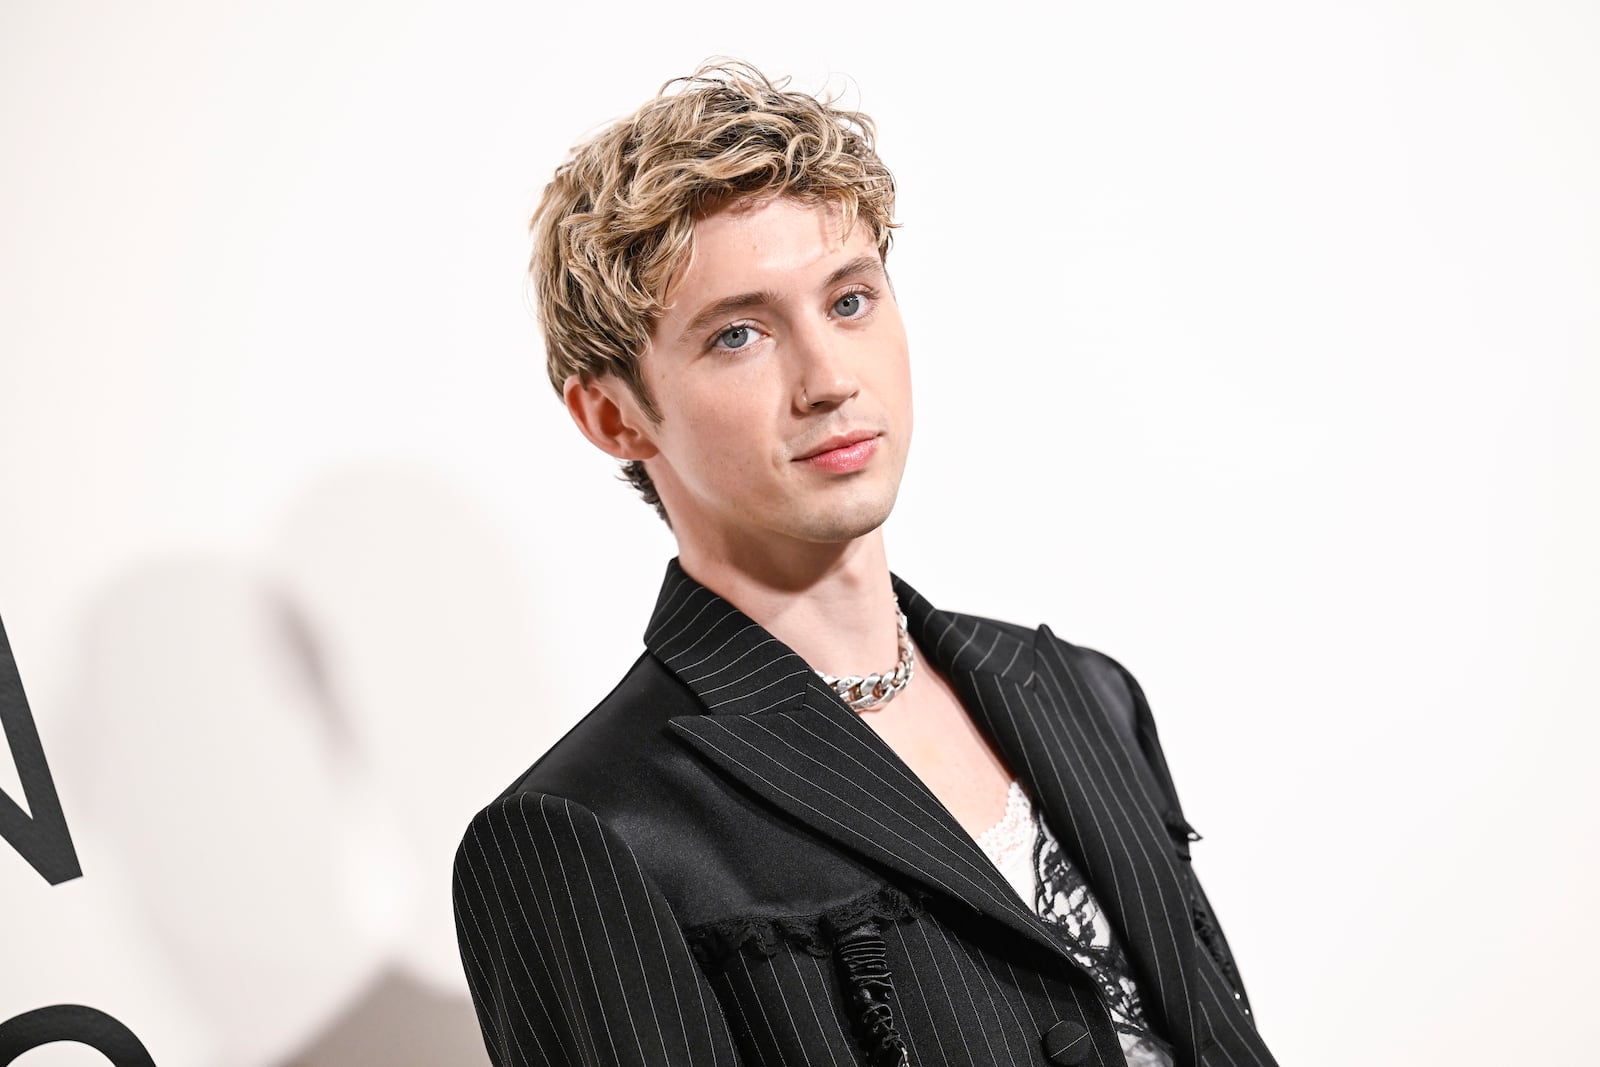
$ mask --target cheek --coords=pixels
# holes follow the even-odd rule
[[[879,349],[880,364],[883,369],[882,382],[908,387],[910,379],[909,341],[897,308],[892,307],[879,326],[877,335],[872,340],[872,344]]]
[[[680,395],[673,414],[674,429],[669,439],[673,451],[696,469],[697,479],[706,483],[733,482],[764,466],[776,440],[766,399],[730,382],[724,388]]]
[[[904,339],[900,338],[890,345],[886,353],[880,353],[878,380],[885,403],[896,410],[908,410],[910,405],[911,371],[908,347]]]

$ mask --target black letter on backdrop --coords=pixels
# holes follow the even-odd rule
[[[0,621],[0,717],[32,817],[0,789],[0,834],[53,886],[82,874],[4,627]],[[5,1067],[26,1052],[41,1045],[64,1041],[83,1045],[100,1052],[113,1067],[156,1067],[148,1051],[129,1028],[105,1012],[81,1005],[52,1005],[21,1014],[0,1023],[0,1067]]]
[[[32,817],[0,789],[0,835],[52,885],[80,877],[82,873],[31,712],[24,693],[19,672],[4,627],[0,621],[0,718]]]
[[[4,1067],[29,1050],[52,1042],[67,1041],[87,1046],[103,1054],[114,1067],[154,1067],[153,1059],[134,1033],[111,1015],[80,1005],[54,1005],[27,1012],[0,1023],[0,1067]]]

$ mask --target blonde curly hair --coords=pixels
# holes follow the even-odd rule
[[[893,177],[874,151],[875,126],[866,114],[833,106],[838,100],[787,90],[788,78],[774,82],[748,63],[720,59],[664,84],[656,97],[572,150],[547,186],[529,225],[533,240],[530,274],[546,347],[548,377],[559,395],[570,374],[589,380],[609,373],[628,385],[648,419],[661,419],[639,368],[655,323],[668,304],[668,280],[692,255],[695,222],[731,202],[782,195],[839,205],[846,234],[860,220],[869,226],[882,258],[891,246],[895,189]],[[667,516],[641,460],[624,463],[623,475],[666,521]]]

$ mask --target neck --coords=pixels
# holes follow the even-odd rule
[[[730,551],[726,545],[711,553],[680,540],[680,564],[690,576],[734,605],[805,659],[814,669],[836,675],[866,674],[891,669],[898,659],[897,623],[881,528],[841,545],[790,543],[779,546],[748,546]]]

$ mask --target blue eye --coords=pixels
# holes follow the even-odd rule
[[[859,314],[863,305],[863,293],[852,293],[840,298],[834,305],[835,312],[843,317],[853,317]]]
[[[738,326],[723,331],[717,338],[718,345],[726,349],[733,350],[745,347],[750,341],[751,328],[747,326]]]

